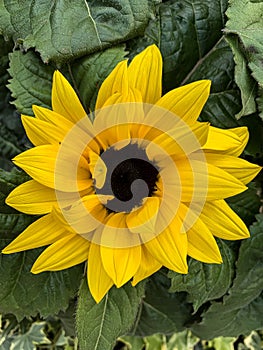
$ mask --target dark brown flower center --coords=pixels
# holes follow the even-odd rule
[[[156,182],[158,178],[158,167],[151,162],[149,160],[144,150],[139,148],[137,144],[130,144],[117,151],[111,147],[101,154],[101,157],[107,168],[107,174],[104,186],[100,189],[96,189],[96,193],[106,195],[114,195],[114,199],[108,202],[106,206],[110,212],[130,212],[133,208],[142,204],[142,200],[146,197],[150,197],[156,189]]]

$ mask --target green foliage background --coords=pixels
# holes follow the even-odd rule
[[[22,214],[5,205],[5,198],[12,189],[27,180],[27,175],[14,168],[11,161],[12,157],[31,146],[21,126],[19,114],[33,115],[31,105],[51,106],[50,98],[52,75],[55,69],[60,69],[72,83],[87,111],[93,110],[99,86],[117,63],[126,57],[131,58],[147,46],[154,43],[160,48],[164,60],[163,77],[163,93],[178,86],[200,79],[212,79],[211,95],[199,119],[222,129],[246,125],[250,132],[250,140],[242,157],[263,166],[263,2],[254,0],[126,0],[62,0],[58,1],[24,0],[0,0],[0,193],[0,249],[5,246],[36,218]],[[129,331],[130,337],[121,339],[129,349],[141,350],[145,345],[145,338],[151,345],[147,349],[157,349],[164,336],[179,332],[180,336],[170,342],[171,349],[179,349],[177,340],[187,342],[186,328],[201,339],[246,335],[253,330],[263,328],[263,215],[259,214],[262,177],[259,176],[246,192],[229,199],[229,203],[250,228],[251,239],[240,242],[217,240],[224,260],[223,265],[207,265],[189,258],[189,274],[184,276],[163,269],[144,283],[133,289],[129,284],[120,289],[113,288],[98,306],[91,297],[86,284],[82,282],[77,314],[77,321],[80,349],[102,350],[114,348],[116,338]],[[0,314],[13,314],[20,323],[26,317],[40,320],[49,316],[58,314],[68,333],[74,319],[74,306],[65,311],[77,294],[85,267],[81,265],[63,271],[34,275],[29,272],[33,262],[40,253],[41,248],[13,255],[0,255]],[[33,329],[41,343],[45,341],[42,324]],[[15,340],[32,342],[32,329],[26,329],[31,338]],[[0,349],[8,340],[1,334]],[[146,338],[156,333],[164,334],[155,338]]]

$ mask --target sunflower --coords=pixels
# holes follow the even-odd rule
[[[28,137],[34,146],[14,158],[12,162],[29,174],[32,179],[13,190],[6,200],[7,205],[27,214],[42,215],[39,219],[28,227],[2,251],[5,255],[48,245],[35,262],[31,271],[36,274],[45,271],[53,271],[65,269],[87,261],[87,276],[89,288],[95,300],[99,302],[113,285],[120,287],[132,279],[132,286],[153,274],[163,266],[183,274],[187,274],[187,255],[206,263],[222,263],[222,259],[214,236],[231,241],[250,237],[244,222],[230,209],[224,199],[242,192],[248,188],[244,185],[252,180],[261,168],[240,158],[248,140],[248,130],[244,127],[222,130],[196,120],[209,96],[210,80],[197,81],[175,89],[162,96],[162,57],[157,47],[153,45],[147,48],[135,57],[128,66],[127,59],[119,63],[102,84],[98,92],[95,110],[88,116],[72,87],[59,71],[54,72],[52,90],[52,110],[36,106],[32,106],[35,117],[22,116],[22,122]]]

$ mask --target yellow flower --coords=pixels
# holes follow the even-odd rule
[[[49,245],[32,266],[32,273],[65,269],[87,260],[87,276],[90,291],[98,303],[113,285],[120,287],[130,280],[135,285],[164,266],[180,273],[187,274],[187,255],[206,263],[221,263],[222,259],[214,237],[233,240],[249,237],[249,233],[245,225],[226,203],[224,199],[242,192],[259,171],[260,167],[238,158],[247,143],[248,133],[246,127],[224,130],[196,121],[209,95],[210,81],[202,80],[174,89],[161,97],[162,59],[157,46],[150,46],[134,58],[129,67],[126,60],[119,63],[100,87],[94,112],[89,119],[72,87],[57,70],[54,74],[52,92],[52,110],[33,105],[34,117],[22,116],[22,122],[29,138],[35,147],[26,151],[14,158],[14,163],[28,173],[33,179],[16,188],[7,198],[7,204],[24,213],[44,215],[26,229],[2,251],[7,254]]]

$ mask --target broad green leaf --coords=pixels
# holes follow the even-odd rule
[[[19,112],[28,115],[33,115],[31,107],[34,104],[45,107],[51,107],[51,92],[52,76],[55,69],[50,66],[43,64],[38,55],[31,51],[24,53],[20,51],[14,51],[10,56],[10,67],[9,72],[12,78],[8,86],[11,91],[13,99],[15,99],[14,104]]]
[[[6,255],[0,254],[0,283],[1,287],[0,294],[0,313],[14,313],[19,320],[25,317],[34,316],[38,313],[45,317],[67,307],[70,299],[75,295],[78,289],[83,271],[83,266],[79,265],[66,270],[55,272],[45,272],[34,276],[30,271],[33,264],[43,249],[34,249],[29,251],[13,254]],[[12,240],[8,239],[0,238],[0,249],[2,249]],[[17,230],[15,225],[14,230]]]
[[[75,323],[76,302],[74,299],[70,301],[68,308],[64,311],[60,311],[57,315],[63,326],[63,330],[64,329],[67,336],[74,337],[76,336]]]
[[[170,89],[180,82],[181,83],[194,67],[201,62],[203,58],[215,45],[222,35],[221,30],[224,25],[224,12],[228,2],[224,0],[208,1],[201,2],[194,0],[188,1],[182,0],[180,1],[168,1],[160,6],[160,17],[161,45],[161,49],[164,56],[164,80],[166,88]]]
[[[26,49],[35,48],[41,54],[42,60],[46,63],[49,61],[64,62],[70,59],[86,55],[110,46],[115,43],[123,42],[128,39],[142,34],[149,18],[149,8],[147,0],[118,0],[114,1],[108,0],[96,0],[84,1],[80,0],[74,1],[74,7],[70,0],[64,0],[53,2],[52,0],[44,1],[35,1],[31,0],[15,1],[2,0],[0,3],[0,10],[2,17],[0,28],[0,33],[7,37],[11,37],[17,42],[23,45]]]
[[[228,33],[237,35],[242,43],[239,46],[239,50],[242,50],[245,54],[246,59],[249,67],[255,80],[256,80],[262,88],[263,86],[262,59],[263,53],[263,38],[262,34],[263,18],[262,19],[263,6],[263,2],[253,2],[249,0],[232,0],[226,13],[228,17],[225,32]],[[249,94],[249,86],[238,84],[242,91],[243,95]],[[258,90],[259,98],[262,99],[262,89]],[[260,111],[262,114],[262,109]]]
[[[35,53],[29,52],[25,54],[19,51],[15,51],[10,57],[10,73],[12,77],[9,87],[15,100],[14,103],[19,112],[28,115],[32,115],[32,104],[49,108],[51,107],[51,94],[52,76],[55,68],[51,66],[45,65]],[[63,72],[70,81],[72,85],[76,90],[83,104],[87,111],[95,105],[95,101],[99,87],[118,62],[124,59],[125,51],[123,46],[117,46],[91,55],[75,61],[70,70],[70,75],[67,69],[63,66]]]
[[[16,155],[21,152],[25,140],[23,139],[24,133],[21,127],[21,123],[17,114],[14,107],[10,104],[11,100],[10,93],[6,86],[8,81],[10,77],[7,70],[9,63],[8,57],[8,53],[12,51],[13,47],[13,43],[6,41],[0,35],[0,49],[1,47],[0,56],[0,127],[0,161],[1,159],[0,167],[7,169],[11,169],[11,164],[8,160]]]
[[[13,339],[11,345],[10,350],[20,350],[22,349],[33,350],[37,349],[36,345],[46,344],[50,344],[51,343],[44,333],[45,322],[41,322],[37,323],[33,323],[30,328],[28,332],[24,333],[25,334],[18,335]]]
[[[146,346],[145,345],[145,350],[162,350],[165,345],[166,347],[166,339],[164,335],[160,334],[158,334],[148,337],[146,337],[144,338]]]
[[[239,256],[236,265],[236,276],[231,287],[222,302],[213,302],[207,312],[204,312],[202,322],[192,327],[193,332],[200,337],[206,339],[210,339],[219,336],[237,336],[263,327],[262,312],[263,314],[263,277],[262,273],[263,265],[262,259],[263,237],[263,214],[257,216],[258,221],[250,227],[251,234],[251,238],[243,241],[239,251]]]
[[[256,112],[256,101],[255,101],[257,94],[257,83],[251,75],[247,65],[247,61],[241,49],[237,36],[228,36],[226,39],[232,49],[234,56],[234,60],[236,65],[235,68],[235,81],[240,89],[242,102],[242,108],[240,112],[236,116],[237,119],[241,118],[242,116],[251,114]]]
[[[198,343],[199,339],[192,334],[189,330],[184,330],[186,331],[176,333],[170,338],[167,344],[167,350],[193,350],[195,349],[195,345]]]
[[[0,56],[0,97],[1,95],[0,104],[0,111],[2,111],[6,106],[6,96],[8,92],[8,91],[5,85],[9,77],[7,70],[9,61],[8,58],[8,53],[12,51],[12,43],[8,41],[5,41],[3,37],[1,35],[0,38],[0,49],[1,47]]]
[[[151,336],[146,337],[130,336],[126,336],[118,339],[123,342],[127,347],[127,350],[159,350],[193,350],[195,345],[199,340],[198,338],[192,335],[190,331],[186,330],[182,332],[177,332],[172,335],[168,340],[164,335],[160,334],[155,334]]]
[[[207,54],[203,59],[188,76],[185,83],[187,83],[201,79],[210,79],[212,82],[211,89],[211,93],[207,102],[201,114],[200,120],[209,122],[216,127],[225,128],[237,127],[239,125],[234,115],[240,110],[240,98],[239,93],[234,82],[234,66],[233,55],[226,41],[222,38]]]
[[[148,336],[157,333],[172,334],[176,332],[184,330],[186,324],[188,323],[192,316],[191,315],[193,311],[192,305],[186,301],[186,293],[169,293],[170,281],[163,272],[158,272],[150,278],[146,285],[146,295],[143,301],[140,317],[134,330],[134,334],[142,336]]]
[[[87,110],[93,110],[94,108],[98,91],[102,83],[117,64],[119,62],[123,60],[126,53],[124,47],[125,46],[116,46],[94,54],[80,59],[74,62],[72,66],[72,73],[74,81],[74,85],[78,92],[81,100],[83,104]]]
[[[141,350],[145,349],[145,342],[143,338],[142,337],[134,336],[123,336],[119,338],[118,337],[118,341],[120,341],[126,345],[128,350]]]
[[[210,300],[217,299],[223,296],[228,290],[232,282],[234,271],[235,255],[227,243],[222,240],[217,240],[223,260],[223,264],[218,265],[216,264],[205,264],[190,258],[188,263],[189,269],[188,274],[184,275],[171,271],[167,274],[171,280],[171,285],[170,292],[180,292],[184,291],[188,292],[188,302],[192,302],[194,307],[195,313],[201,305]]]
[[[5,200],[7,196],[15,187],[29,179],[28,175],[21,171],[19,171],[15,167],[10,172],[0,169],[0,230],[2,238],[7,232],[9,236],[14,237],[12,234],[16,226],[18,232],[20,232],[35,219],[33,216],[29,216],[18,212],[5,204]]]
[[[263,215],[259,214],[257,217],[257,222],[250,226],[251,238],[243,240],[239,251],[239,256],[236,265],[236,276],[233,285],[229,291],[229,295],[224,298],[224,306],[232,309],[241,307],[247,304],[257,297],[261,292],[263,288],[263,277],[262,273],[263,265],[262,257],[263,239]]]
[[[201,113],[200,120],[203,121],[208,121],[214,126],[225,129],[241,126],[247,126],[250,134],[250,138],[246,148],[246,153],[258,157],[263,154],[263,127],[262,122],[259,117],[255,115],[241,118],[238,121],[235,116],[239,113],[242,104],[240,96],[240,92],[235,83],[234,78],[234,64],[233,55],[230,48],[224,39],[221,39],[209,53],[204,58],[187,77],[186,83],[202,79],[209,79],[212,81],[211,92],[210,96]]]
[[[203,339],[212,339],[219,336],[232,337],[236,337],[242,334],[247,334],[253,330],[259,329],[263,329],[262,313],[263,315],[263,294],[262,294],[246,306],[236,309],[230,310],[226,307],[220,306],[216,304],[212,304],[209,310],[204,314],[204,318],[202,322],[196,325],[191,327],[191,329],[195,335]]]
[[[209,342],[209,344],[210,346],[216,349],[225,350],[234,350],[234,343],[236,339],[233,337],[218,337]]]
[[[132,326],[135,320],[140,303],[144,293],[144,283],[141,283],[134,287],[129,283],[119,289],[112,287],[108,293],[99,304],[96,303],[90,293],[87,284],[86,279],[84,279],[79,293],[79,299],[76,320],[77,331],[80,350],[108,350],[112,349],[117,338],[121,335],[125,334]]]
[[[13,313],[19,319],[29,316],[34,316],[38,313],[44,316],[56,313],[62,309],[66,309],[70,300],[76,293],[78,289],[83,271],[83,266],[79,265],[69,269],[57,272],[45,272],[34,276],[30,271],[32,265],[43,249],[34,249],[24,252],[5,255],[0,253],[0,313]],[[4,202],[5,198],[10,191],[29,177],[23,173],[14,169],[10,173],[2,170],[0,172],[0,251],[7,245],[30,224],[37,218],[20,213],[9,207]]]
[[[249,134],[249,140],[247,145],[245,149],[245,154],[249,156],[248,160],[250,159],[253,163],[253,159],[254,157],[254,162],[259,163],[263,155],[263,123],[259,115],[255,114],[254,115],[250,115],[242,118],[238,120],[238,121],[241,126],[245,126],[248,128]],[[253,157],[251,160],[251,156]],[[259,101],[258,98],[257,101]],[[257,160],[258,158],[259,162]]]
[[[254,183],[251,183],[246,191],[235,196],[231,197],[227,199],[227,202],[230,206],[246,224],[247,225],[253,224],[251,223],[255,221],[255,215],[258,214],[259,210],[261,204],[260,199],[257,193],[257,189]]]
[[[157,5],[155,9],[155,13],[152,17],[145,32],[145,36],[141,39],[132,41],[129,44],[133,52],[137,53],[140,50],[151,43],[155,43],[160,47],[164,61],[164,91],[169,91],[187,80],[187,76],[201,64],[204,58],[211,51],[222,36],[222,29],[224,26],[224,13],[227,7],[227,0],[208,0],[204,1],[192,0],[188,1],[184,0],[170,0]],[[206,75],[201,78],[206,78]]]
[[[4,125],[2,125],[0,131],[0,141],[1,157],[10,158],[12,158],[23,151],[19,148],[17,144],[18,144],[17,136],[10,130]],[[19,118],[18,115],[17,118]]]

